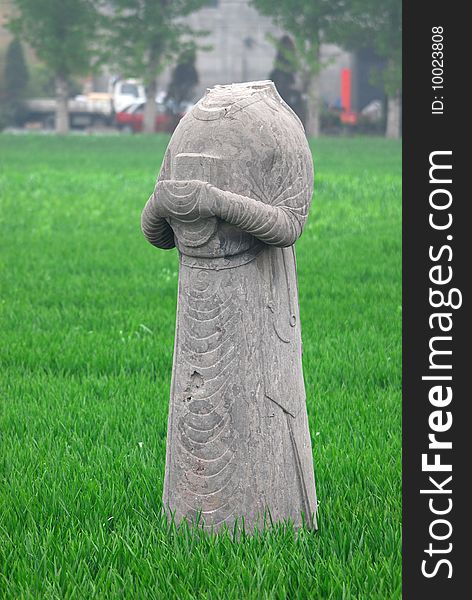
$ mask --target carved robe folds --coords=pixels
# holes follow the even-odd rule
[[[279,96],[270,81],[215,87],[182,119],[169,144],[154,192],[142,213],[142,228],[147,239],[158,248],[178,248],[180,259],[178,302],[163,501],[166,509],[175,514],[177,523],[183,518],[193,521],[200,512],[206,527],[232,526],[236,518],[243,518],[247,532],[263,524],[264,513],[269,512],[273,521],[291,519],[298,528],[304,519],[307,526],[316,527],[316,494],[301,361],[301,340],[294,244],[302,232],[310,206],[313,187],[312,157],[300,122]]]

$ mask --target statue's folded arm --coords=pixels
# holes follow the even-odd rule
[[[214,216],[252,235],[266,244],[281,247],[292,246],[301,235],[306,219],[306,211],[305,207],[299,209],[286,206],[273,206],[242,195],[218,189],[203,182],[187,182],[200,186],[204,193],[185,196],[174,195],[173,191],[177,182],[165,181],[160,183],[146,205],[142,215],[142,230],[147,240],[156,247],[167,249],[174,247],[174,234],[164,215],[180,219],[193,215],[193,221],[199,214],[204,218]],[[159,185],[174,184],[169,190],[163,192]]]
[[[144,235],[148,242],[157,247],[163,249],[170,249],[175,247],[174,233],[166,219],[158,215],[155,208],[156,198],[154,194],[152,194],[144,208],[141,217],[141,227]]]
[[[267,244],[280,247],[289,247],[300,237],[307,217],[286,206],[272,206],[245,196],[228,192],[220,192],[214,208],[216,216],[252,235]]]

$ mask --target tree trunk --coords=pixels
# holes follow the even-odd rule
[[[156,108],[156,100],[155,100],[157,92],[157,80],[153,78],[146,87],[146,102],[144,111],[143,122],[143,131],[146,133],[155,133]]]
[[[319,74],[312,74],[307,83],[307,105],[306,128],[306,133],[307,137],[319,137],[320,133],[320,108],[321,104],[320,97],[320,79]]]
[[[399,93],[388,97],[387,102],[387,114],[386,137],[393,139],[399,139],[401,135],[401,97]]]
[[[65,77],[61,76],[56,76],[56,102],[55,125],[56,133],[65,134],[69,132],[68,94],[68,86]]]

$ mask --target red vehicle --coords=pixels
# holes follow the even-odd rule
[[[143,131],[144,102],[139,102],[129,106],[122,111],[115,114],[115,122],[117,127],[122,131],[137,133]],[[172,133],[176,126],[182,116],[181,114],[176,115],[166,106],[161,103],[156,103],[156,111],[155,132],[167,132]]]

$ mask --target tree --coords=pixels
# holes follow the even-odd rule
[[[25,60],[22,46],[19,39],[16,36],[9,44],[6,54],[4,78],[5,86],[6,110],[7,108],[8,119],[14,123],[21,119],[21,103],[24,97],[29,78],[29,72]]]
[[[198,73],[195,66],[196,56],[194,49],[183,52],[177,64],[172,71],[171,79],[167,91],[166,99],[171,101],[177,106],[183,102],[191,100],[192,94],[195,87],[199,80]]]
[[[196,32],[183,22],[182,18],[201,7],[205,0],[110,0],[109,5],[113,13],[109,26],[108,44],[114,50],[115,62],[125,76],[139,77],[143,80],[146,91],[146,104],[144,114],[144,131],[150,133],[154,131],[156,111],[157,78],[164,68],[185,50],[195,49],[194,38],[207,32]]]
[[[305,126],[306,115],[305,105],[301,94],[295,86],[295,77],[290,59],[296,49],[289,35],[283,35],[276,43],[278,50],[275,58],[273,70],[269,74],[269,78],[275,85],[281,97],[294,111],[298,116]]]
[[[402,59],[402,0],[346,0],[344,14],[331,27],[328,32],[329,37],[333,42],[339,43],[352,50],[368,47],[373,48],[377,55],[386,60],[386,68],[379,74],[387,96],[387,116],[386,137],[399,138],[401,130]]]
[[[307,98],[307,108],[306,131],[309,136],[318,136],[320,129],[320,88],[319,75],[323,66],[320,54],[320,50],[323,33],[342,12],[344,3],[340,0],[276,0],[252,0],[253,5],[263,14],[272,17],[277,25],[290,34],[294,43],[294,51],[290,54],[286,52],[286,57],[290,62],[293,70],[300,73],[302,82],[302,90]]]
[[[99,20],[99,16],[95,7],[97,3],[92,0],[14,0],[19,13],[9,20],[9,28],[30,45],[35,51],[37,55],[54,73],[56,90],[56,132],[65,134],[69,129],[68,102],[68,81],[71,76],[89,73],[96,61],[97,48],[93,46]]]

